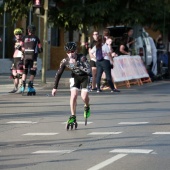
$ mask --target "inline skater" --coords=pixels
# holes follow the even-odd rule
[[[28,68],[29,70],[30,76],[28,84],[28,88],[27,95],[35,95],[36,93],[36,92],[33,86],[33,82],[36,74],[37,65],[37,61],[38,53],[41,53],[43,51],[42,48],[40,41],[40,39],[35,35],[36,27],[34,25],[30,25],[27,27],[28,31],[28,35],[24,36],[22,42],[22,46],[24,53],[24,70],[22,78],[22,93],[24,93],[26,85],[26,81],[28,72]]]
[[[75,125],[75,129],[77,128],[76,115],[76,109],[78,93],[78,92],[81,87],[81,97],[85,105],[84,106],[84,110],[85,126],[87,123],[87,119],[90,115],[90,109],[88,91],[88,87],[87,89],[88,83],[88,76],[90,73],[90,66],[88,62],[86,57],[82,54],[78,54],[76,50],[77,50],[77,46],[75,42],[69,42],[65,44],[64,48],[66,52],[67,56],[67,57],[63,59],[60,63],[60,67],[57,72],[55,77],[55,81],[54,86],[52,90],[52,96],[55,96],[58,87],[59,81],[62,75],[62,74],[66,67],[70,69],[72,72],[72,77],[70,80],[70,89],[71,93],[70,102],[71,115],[68,120],[66,125],[67,131],[71,125],[71,129],[73,129],[73,125]]]
[[[15,93],[20,92],[18,87],[19,85],[21,86],[22,77],[23,71],[23,53],[21,45],[22,45],[22,36],[23,32],[22,29],[18,28],[17,27],[14,31],[15,39],[14,51],[13,58],[13,63],[11,68],[11,72],[12,72],[11,76],[14,80],[14,89],[8,93]]]

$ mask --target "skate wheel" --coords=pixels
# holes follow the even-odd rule
[[[85,127],[87,124],[87,118],[85,118]]]
[[[66,127],[66,129],[69,130],[69,126],[70,126],[67,122]]]
[[[36,92],[33,92],[34,97],[36,94]]]
[[[76,121],[75,125],[75,129],[77,129],[78,125]]]
[[[74,124],[71,124],[71,131],[73,128]]]

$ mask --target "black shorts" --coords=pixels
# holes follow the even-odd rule
[[[21,57],[16,57],[18,58],[14,58],[14,65],[13,69],[16,70],[23,70],[23,67],[20,66],[21,61]]]
[[[37,58],[38,54],[35,54],[32,61],[32,59],[26,59],[28,58],[24,59],[24,65],[26,69],[31,68],[33,68],[33,65],[34,61],[37,61]]]
[[[73,79],[74,77],[74,85],[71,87],[75,87],[79,89],[82,88],[87,88],[88,84],[88,78],[89,80],[88,75],[83,76],[75,75],[74,75]]]
[[[90,60],[90,67],[96,67],[96,62],[92,60]]]

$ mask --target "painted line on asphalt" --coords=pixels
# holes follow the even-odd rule
[[[150,122],[121,122],[117,124],[129,125],[133,125],[144,124],[148,124]]]
[[[89,170],[97,170],[101,169],[114,162],[126,156],[128,154],[119,154],[115,156],[100,163],[88,169]]]
[[[153,150],[143,149],[115,149],[109,152],[114,153],[128,153],[126,154],[131,153],[135,153],[148,154],[152,152],[153,152]]]
[[[79,125],[82,124],[83,124],[84,126],[85,122],[77,122]],[[92,122],[87,122],[87,124],[90,124],[94,122]],[[66,124],[68,122],[64,122],[61,124]]]
[[[56,135],[60,133],[27,133],[22,135],[29,136],[45,136]]]
[[[26,121],[10,121],[6,123],[13,124],[34,124],[38,122]]]
[[[170,133],[170,132],[156,132],[151,134],[156,134],[165,135],[169,135]]]
[[[121,132],[93,132],[86,135],[106,135],[119,134],[123,132]]]
[[[75,150],[39,150],[41,151],[31,152],[34,154],[41,154],[54,153],[70,153],[74,151]]]

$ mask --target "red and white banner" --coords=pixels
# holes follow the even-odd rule
[[[112,76],[114,80],[114,82],[119,82],[128,80],[144,78],[149,77],[149,76],[145,67],[143,61],[142,61],[140,56],[132,56],[122,55],[124,56],[115,57],[114,60],[114,67],[111,71]]]

